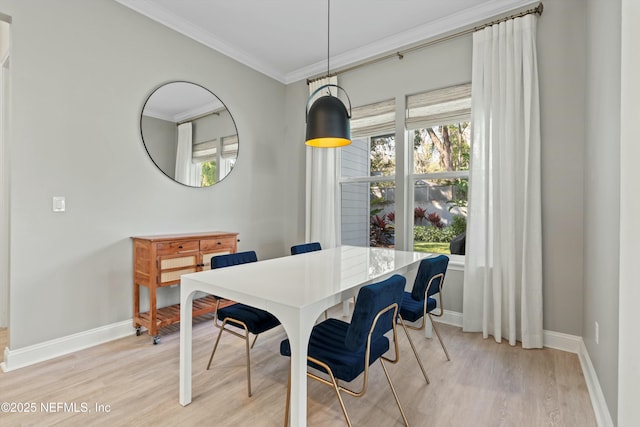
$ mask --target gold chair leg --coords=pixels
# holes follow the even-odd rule
[[[433,328],[445,353],[447,360],[449,361],[451,360],[449,354],[443,341],[440,335],[435,323],[432,318],[431,314],[428,314]]]
[[[399,399],[396,392],[389,375],[386,367],[382,358],[379,358],[380,362],[383,368],[384,372],[393,394],[398,407],[401,413],[405,426],[408,427],[409,425],[408,421],[400,403]]]
[[[220,327],[219,333],[213,348],[208,364],[206,369],[209,370],[215,353],[222,334],[223,332],[224,327]]]
[[[430,384],[430,382],[427,375],[420,358],[415,347],[413,342],[408,332],[408,330],[404,321],[400,315],[398,317],[404,330],[414,354],[422,372],[427,384]]]
[[[334,376],[330,369],[328,371],[329,376],[330,376],[333,387],[336,394],[344,416],[348,427],[352,427],[352,425],[344,404],[344,402],[340,394],[340,388],[337,381]]]
[[[254,346],[256,341],[257,341],[258,335],[255,335],[255,336],[250,348],[253,349]]]
[[[252,393],[251,392],[251,387],[250,366],[250,354],[249,333],[248,331],[245,327],[245,335],[246,357],[246,367],[247,371],[248,397],[251,397]]]

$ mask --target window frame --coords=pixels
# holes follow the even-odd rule
[[[415,181],[422,179],[426,180],[449,179],[470,179],[470,170],[436,172],[416,174],[414,166],[414,155],[412,133],[415,129],[425,128],[426,124],[417,123],[410,129],[407,122],[408,100],[411,95],[403,95],[396,98],[396,119],[394,130],[375,132],[370,135],[358,135],[358,138],[367,138],[370,152],[372,139],[393,134],[395,141],[395,160],[396,168],[393,175],[381,176],[342,177],[342,149],[336,157],[336,216],[337,238],[341,245],[342,233],[342,205],[341,201],[343,184],[358,183],[393,182],[396,188],[395,205],[396,217],[403,216],[403,225],[395,229],[395,241],[400,240],[404,243],[396,247],[400,250],[414,251],[414,227],[413,214],[415,206]],[[465,255],[446,254],[450,257],[450,269],[464,271]],[[470,82],[425,92],[441,93],[450,90],[458,94],[463,90],[468,90],[470,95]],[[461,115],[457,114],[454,120],[444,119],[442,123],[433,123],[432,127],[467,121],[471,123],[471,114],[470,109],[468,114]],[[399,231],[404,236],[398,236]]]
[[[407,154],[409,167],[408,180],[407,209],[409,213],[413,213],[415,206],[415,181],[422,180],[461,179],[465,179],[469,180],[471,164],[468,169],[461,171],[447,171],[426,173],[416,174],[414,164],[414,151],[412,145],[413,140],[409,138],[413,131],[420,128],[407,129],[405,124],[405,132],[406,134],[405,143],[407,147]],[[464,267],[465,255],[450,254],[446,254],[455,267]],[[407,247],[413,250],[415,242],[414,240],[413,225],[407,228]],[[470,112],[466,120],[461,120],[457,122],[467,121],[471,124],[471,115]],[[441,126],[453,124],[454,123],[444,123],[440,124],[435,124],[432,126]]]
[[[336,223],[338,240],[342,245],[342,196],[343,184],[369,183],[368,184],[383,182],[392,182],[397,189],[397,168],[392,175],[387,175],[347,177],[342,177],[342,150],[340,150],[340,155],[336,156],[336,174],[338,175],[336,181],[337,188],[336,203],[336,213],[337,219]],[[379,134],[358,137],[358,139],[362,139],[366,138],[368,143],[368,148],[367,152],[371,153],[371,145],[372,139],[383,137],[394,136],[394,158],[397,165],[397,140],[395,132],[384,131],[383,133]],[[369,157],[369,174],[371,173],[370,166],[371,166]],[[367,224],[369,224],[370,216],[367,220]]]

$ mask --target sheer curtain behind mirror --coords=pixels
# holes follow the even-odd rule
[[[201,182],[200,183],[201,168],[199,163],[193,163],[192,123],[189,122],[178,125],[178,140],[176,158],[176,162],[175,179],[179,182],[191,186],[200,186]]]
[[[339,237],[338,223],[336,218],[337,194],[337,160],[338,150],[325,148],[314,148],[306,145],[306,242],[315,241],[320,242],[323,248],[331,248],[340,244]],[[314,81],[309,84],[309,94],[313,93],[317,88],[327,84],[338,84],[337,76],[333,76]],[[324,95],[320,93],[316,97]]]

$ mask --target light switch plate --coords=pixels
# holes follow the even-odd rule
[[[66,201],[64,196],[55,196],[53,197],[52,206],[53,212],[65,212],[66,206]]]

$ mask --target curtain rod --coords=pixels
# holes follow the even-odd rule
[[[208,112],[192,117],[188,119],[183,120],[176,123],[178,126],[185,123],[197,120],[198,119],[206,117],[210,115],[220,115],[220,111],[224,110],[223,109],[219,109],[217,110]]]
[[[348,67],[340,69],[329,75],[325,75],[307,80],[308,85],[316,81],[326,77],[330,77],[355,70],[371,64],[387,60],[393,58],[403,59],[405,54],[418,50],[465,35],[469,34],[506,21],[522,17],[531,14],[543,15],[543,3],[539,3],[535,8],[530,9],[503,18],[497,19],[488,23],[457,32],[449,35],[425,42],[412,47],[376,58]]]

